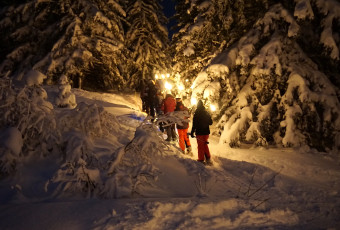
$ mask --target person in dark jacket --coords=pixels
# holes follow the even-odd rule
[[[153,80],[149,80],[148,85],[147,99],[148,103],[147,102],[148,106],[147,112],[148,110],[148,115],[154,118],[155,118],[157,106],[158,101],[157,100],[157,89]]]
[[[211,159],[211,157],[208,145],[208,141],[210,132],[210,130],[209,126],[213,124],[212,119],[210,115],[206,110],[203,104],[202,100],[199,100],[196,111],[195,112],[193,118],[193,123],[191,133],[191,137],[194,138],[196,133],[197,144],[198,146],[198,161],[204,163],[205,159],[205,163],[209,165],[212,164],[210,157]]]
[[[146,80],[142,80],[140,85],[141,89],[140,93],[140,97],[142,101],[142,111],[148,113],[147,110],[149,108],[148,101],[148,94],[149,88],[148,88]]]
[[[162,103],[164,98],[163,93],[161,89],[162,89],[161,84],[159,80],[158,79],[155,83],[156,91],[156,111],[157,115],[162,115],[163,113],[162,108],[161,110]]]
[[[185,149],[187,149],[187,153],[188,155],[192,155],[191,146],[190,139],[189,141],[188,135],[189,121],[190,116],[184,118],[189,120],[186,122],[183,122],[181,125],[177,124],[176,123],[177,128],[179,143],[180,148],[181,148],[183,153],[185,154]],[[176,98],[176,100],[177,102],[175,111],[189,111],[187,107],[185,107],[181,98]]]

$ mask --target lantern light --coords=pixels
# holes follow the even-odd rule
[[[159,78],[158,74],[155,74],[155,79],[157,80]]]
[[[193,97],[191,99],[191,103],[192,105],[196,105],[197,103],[197,99]]]
[[[165,75],[163,74],[161,74],[161,76],[164,80],[165,79]]]
[[[212,104],[210,106],[210,110],[214,112],[215,110],[216,112],[216,106]]]
[[[178,88],[181,92],[182,91],[184,90],[184,86],[183,85],[179,85]]]
[[[171,90],[172,88],[172,84],[168,83],[170,82],[165,82],[165,87],[167,90]]]

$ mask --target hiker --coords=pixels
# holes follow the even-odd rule
[[[156,101],[155,106],[157,115],[162,115],[163,113],[163,111],[161,109],[162,103],[164,98],[162,90],[162,88],[161,84],[159,80],[157,80],[155,84],[156,92]]]
[[[176,101],[174,97],[170,94],[167,94],[165,98],[162,103],[161,109],[165,115],[169,113],[174,112],[176,107]],[[165,127],[165,128],[167,132],[167,137],[166,141],[176,141],[176,137],[175,124],[172,124]]]
[[[153,80],[149,79],[150,80],[143,80],[141,84],[141,92],[140,96],[142,100],[142,106],[143,112],[147,113],[148,115],[153,117],[154,118],[156,114],[157,99],[156,96],[157,90],[155,84]]]
[[[209,126],[213,123],[210,115],[206,110],[203,104],[202,100],[199,100],[196,111],[195,112],[193,117],[193,121],[191,133],[191,137],[194,138],[196,133],[197,144],[198,148],[198,161],[204,164],[206,164],[211,165],[212,163],[210,157],[211,159],[211,157],[208,145],[208,140],[210,132]]]
[[[187,149],[187,153],[188,155],[192,155],[191,144],[188,136],[189,120],[186,122],[183,122],[182,125],[176,124],[177,126],[178,137],[179,141],[179,145],[183,153],[185,154],[185,148]],[[187,107],[185,107],[181,98],[176,98],[176,102],[177,102],[175,111],[187,111],[189,116],[189,112],[189,111]],[[186,117],[185,118],[185,119],[189,119],[190,117],[190,116]]]
[[[163,94],[160,80],[157,80],[155,84],[156,88],[156,112],[157,116],[162,116],[164,114],[162,110],[162,105],[164,98]],[[162,122],[159,123],[159,128],[162,133],[164,133],[165,130],[163,126],[164,126],[164,123]]]
[[[140,97],[142,101],[142,111],[148,113],[147,110],[147,109],[149,106],[147,105],[148,101],[147,99],[148,95],[148,89],[149,91],[147,84],[146,85],[146,80],[143,79],[141,82],[140,86],[141,88],[140,93]]]
[[[147,103],[149,107],[148,110],[148,115],[154,118],[155,118],[156,114],[157,102],[157,89],[154,81],[150,79],[148,82],[148,86],[147,99],[148,103]]]

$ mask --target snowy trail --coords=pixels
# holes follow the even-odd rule
[[[215,162],[214,167],[205,167],[196,162],[197,156],[197,140],[190,137],[193,153],[193,157],[184,156],[178,152],[178,143],[173,150],[178,154],[175,158],[163,159],[159,158],[153,164],[164,172],[159,176],[156,189],[145,188],[143,203],[127,208],[126,213],[132,217],[125,221],[117,221],[126,214],[108,217],[106,227],[119,225],[126,227],[128,222],[133,226],[142,229],[148,228],[173,229],[174,225],[178,229],[211,227],[215,229],[224,228],[251,228],[275,226],[288,227],[292,225],[301,226],[316,226],[323,227],[323,222],[338,222],[339,218],[332,220],[332,216],[340,215],[340,171],[339,162],[317,154],[289,149],[272,149],[258,148],[236,149],[221,147],[218,142],[218,137],[211,135],[209,139],[209,147]],[[123,123],[137,127],[140,115],[138,108],[131,106],[132,110],[110,107],[106,109],[118,117]],[[207,209],[212,211],[207,217]],[[259,224],[254,219],[260,219]],[[332,213],[329,218],[327,213]],[[145,217],[150,220],[145,222]],[[144,200],[148,196],[150,200]]]
[[[330,210],[340,215],[340,172],[339,161],[327,156],[323,156],[319,153],[299,151],[292,149],[278,149],[252,148],[242,149],[220,148],[217,137],[211,136],[209,139],[209,147],[216,164],[215,169],[220,168],[223,172],[220,176],[224,178],[228,185],[233,184],[232,189],[226,190],[225,197],[235,197],[252,202],[255,202],[255,206],[264,202],[266,207],[274,207],[291,210],[298,215],[301,226],[307,226],[314,225],[314,228],[321,228],[324,226],[316,224],[325,220]],[[262,182],[274,175],[273,180],[261,189],[255,196],[247,197],[244,193],[249,187],[252,174],[250,170],[253,170],[254,180],[261,178],[260,183],[253,187],[260,188]],[[196,140],[191,139],[194,153],[197,153],[197,147]],[[259,165],[265,167],[261,173],[258,169]],[[240,190],[235,193],[237,185]],[[239,173],[235,167],[241,168]],[[270,175],[265,178],[264,174]],[[242,173],[241,171],[249,168]],[[314,210],[317,206],[318,211]],[[337,218],[338,223],[340,218]]]
[[[272,149],[258,148],[234,149],[221,147],[218,143],[218,137],[211,135],[209,139],[209,147],[215,162],[214,167],[204,167],[197,163],[197,144],[196,139],[190,137],[194,157],[180,155],[170,161],[158,161],[154,163],[166,173],[158,179],[163,183],[158,184],[159,188],[163,188],[163,196],[161,191],[157,191],[153,194],[148,191],[149,196],[162,198],[156,202],[157,206],[164,215],[152,217],[150,222],[141,226],[152,228],[153,224],[160,223],[168,224],[173,221],[161,219],[166,214],[182,216],[187,211],[194,212],[198,210],[201,203],[206,203],[208,210],[216,206],[221,208],[227,203],[236,201],[238,204],[229,210],[246,224],[242,227],[251,227],[255,223],[250,221],[249,226],[243,215],[236,215],[241,210],[251,210],[247,218],[253,218],[258,215],[263,215],[265,226],[269,226],[274,217],[273,226],[278,226],[277,219],[281,215],[286,217],[281,219],[282,224],[288,226],[295,223],[300,222],[300,226],[307,226],[325,221],[329,218],[327,213],[332,212],[337,216],[340,212],[340,172],[339,161],[334,161],[329,157],[302,151],[297,151],[293,149]],[[243,225],[229,219],[231,229],[233,225],[238,227]],[[209,225],[216,221],[216,216],[212,215],[211,219],[206,221]],[[178,200],[186,197],[193,202],[186,201],[178,203]],[[272,215],[272,210],[278,210],[279,213]],[[199,223],[191,222],[189,226],[194,226]],[[183,204],[184,208],[177,208]],[[319,211],[313,210],[317,206]],[[169,209],[168,214],[164,209]],[[240,206],[240,202],[245,204]],[[154,216],[156,211],[152,211]]]
[[[295,179],[300,182],[307,182],[314,186],[318,186],[321,188],[328,188],[339,189],[340,184],[339,177],[340,179],[339,163],[329,158],[318,155],[315,155],[311,153],[304,153],[298,154],[292,149],[260,149],[229,149],[224,152],[219,152],[217,155],[233,160],[244,161],[265,166],[275,171],[280,171],[281,174]]]

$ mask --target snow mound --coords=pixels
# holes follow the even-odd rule
[[[40,85],[42,84],[44,79],[46,79],[46,76],[40,72],[36,70],[30,70],[29,72],[25,74],[24,78],[26,82],[27,85],[30,86],[36,85]]]
[[[20,153],[23,145],[23,141],[21,132],[15,127],[11,127],[0,130],[0,146],[5,148],[12,152],[15,156],[19,156]]]
[[[101,222],[106,222],[106,227],[113,226],[118,228],[122,227],[126,227],[126,215],[133,216],[128,224],[129,228],[152,229],[225,229],[256,229],[264,226],[269,227],[282,226],[293,226],[298,223],[299,219],[295,213],[288,209],[279,209],[260,211],[246,210],[251,207],[245,202],[235,199],[228,199],[223,201],[213,202],[190,201],[182,202],[151,202],[146,205],[143,210],[139,208],[135,210],[130,209],[123,213],[117,216],[102,218]],[[147,216],[147,221],[142,221],[142,212],[144,217]]]

